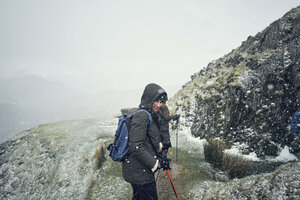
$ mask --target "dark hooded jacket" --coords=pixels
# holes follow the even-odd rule
[[[300,125],[299,127],[300,121],[300,111],[299,111],[295,113],[293,119],[292,117],[291,125],[292,131],[295,133],[300,133]]]
[[[152,122],[149,126],[147,125],[148,119],[147,113],[143,112],[138,112],[133,115],[131,123],[129,134],[129,148],[131,153],[125,160],[122,164],[122,170],[123,178],[128,182],[134,184],[142,185],[150,183],[154,181],[154,173],[150,170],[155,166],[157,158],[157,154],[160,150],[160,144],[161,140],[158,125],[154,115],[152,114]],[[152,113],[152,107],[154,102],[161,94],[166,93],[161,87],[152,83],[147,85],[143,93],[139,107],[139,108],[144,109]]]

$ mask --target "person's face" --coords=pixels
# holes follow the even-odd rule
[[[152,108],[153,111],[156,112],[157,112],[162,105],[163,103],[159,100],[158,100],[154,102]]]

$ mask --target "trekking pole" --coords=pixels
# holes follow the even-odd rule
[[[156,182],[158,181],[160,172],[160,168],[157,173]]]
[[[178,159],[178,130],[179,118],[176,122],[176,159],[175,159],[177,163]]]
[[[166,171],[168,175],[170,181],[175,195],[177,199],[178,200],[179,200],[178,194],[177,193],[173,182],[169,171],[168,168]]]

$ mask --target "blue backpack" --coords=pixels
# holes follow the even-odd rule
[[[291,124],[292,131],[296,133],[300,133],[300,126],[299,128],[300,120],[300,113],[298,110],[298,113],[297,111],[292,119]]]
[[[128,155],[129,157],[130,152],[128,142],[129,138],[129,134],[128,134],[131,121],[133,115],[128,115],[130,116],[123,116],[119,118],[118,125],[116,130],[115,137],[113,143],[108,146],[107,149],[110,153],[109,155],[113,161],[123,162]],[[151,123],[152,123],[152,119],[151,114],[147,111],[143,109],[141,109],[136,112],[146,112],[148,116],[148,128]]]

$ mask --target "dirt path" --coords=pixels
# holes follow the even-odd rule
[[[161,170],[158,176],[157,183],[157,187],[158,191],[159,199],[166,200],[175,200],[177,199],[174,192],[168,176],[166,171]],[[169,170],[174,184],[178,195],[179,195],[179,198],[182,199],[180,193],[181,195],[181,193],[183,186],[182,186],[179,178],[183,167],[182,165],[173,163],[171,166],[171,168],[173,169]]]

